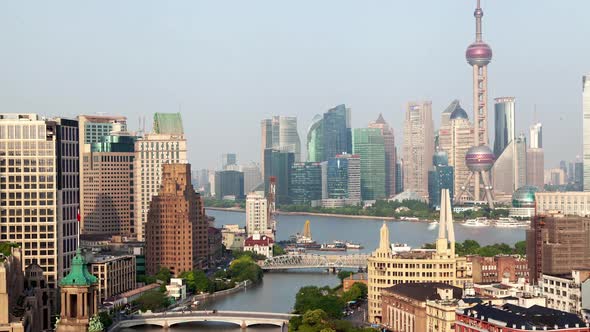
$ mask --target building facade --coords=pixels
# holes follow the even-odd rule
[[[527,181],[527,184],[541,188],[543,188],[544,184],[544,150],[541,148],[530,148],[526,151],[527,155],[526,159],[527,163],[527,173],[526,177]]]
[[[251,163],[241,167],[241,170],[244,174],[244,194],[248,194],[250,192],[255,190],[259,186],[263,183],[261,171],[259,165],[255,163]]]
[[[452,198],[454,193],[454,168],[448,165],[447,152],[437,151],[433,157],[433,170],[429,171],[428,187],[429,191],[429,205],[433,208],[440,208],[441,199],[440,194],[442,189],[448,189]]]
[[[368,128],[375,128],[380,130],[384,140],[385,156],[385,191],[386,197],[393,197],[396,193],[396,163],[397,159],[395,145],[395,138],[393,130],[386,122],[381,113],[376,121],[369,123]]]
[[[271,177],[276,177],[276,204],[289,204],[289,187],[290,175],[295,159],[294,153],[286,152],[274,149],[266,149],[264,159],[264,169],[265,193],[269,194],[270,181]]]
[[[542,139],[542,124],[539,122],[536,123],[530,126],[529,133],[529,147],[532,149],[541,149],[543,148]]]
[[[466,258],[471,262],[473,282],[479,284],[498,283],[504,280],[512,282],[516,282],[521,278],[528,279],[529,273],[527,259],[516,255],[498,255],[493,257],[469,256]]]
[[[307,137],[308,161],[313,162],[322,162],[334,157],[339,154],[352,152],[352,135],[350,123],[350,110],[343,103],[329,110],[322,115],[315,116],[310,127],[309,126]]]
[[[274,241],[270,236],[262,235],[257,233],[245,239],[244,244],[244,251],[250,251],[263,256],[270,258],[273,256],[273,249]]]
[[[306,162],[302,163],[293,163],[290,173],[289,192],[289,199],[291,204],[300,205],[309,205],[315,201],[320,201],[322,198],[322,167],[320,163],[314,162]]]
[[[107,256],[101,255],[92,257],[89,261],[89,271],[98,279],[97,286],[97,293],[99,304],[108,299],[136,288],[136,261],[135,256],[131,255],[113,256]]]
[[[497,158],[492,168],[492,182],[494,193],[497,198],[505,197],[508,198],[519,188],[527,184],[526,176],[527,172],[527,166],[526,159],[527,155],[526,142],[524,135],[520,135],[509,142],[507,147],[503,151]]]
[[[536,207],[537,213],[542,213],[559,212],[562,214],[567,215],[586,216],[590,215],[590,193],[586,192],[536,192],[535,195]]]
[[[162,168],[164,164],[175,163],[187,163],[187,147],[180,113],[156,113],[154,117],[153,132],[144,136],[136,141],[135,146],[136,151],[134,168],[135,172],[134,183],[135,220],[135,230],[137,234],[137,238],[141,241],[145,240],[145,226],[150,205],[153,196],[157,195],[160,189],[162,177]]]
[[[583,191],[590,191],[590,74],[583,76],[582,92],[583,118]]]
[[[268,205],[268,201],[263,192],[252,192],[247,195],[246,202],[246,230],[248,235],[259,234],[266,234],[270,228]]]
[[[353,130],[353,154],[360,156],[361,170],[361,196],[362,200],[376,200],[386,198],[386,159],[384,137],[381,133],[381,129],[371,128],[357,128]]]
[[[264,149],[273,149],[285,152],[293,153],[296,162],[299,162],[301,158],[301,144],[297,127],[297,117],[273,116],[272,118],[262,120],[261,124],[262,150],[262,162],[264,163]],[[264,172],[264,165],[263,166],[263,174]]]
[[[515,97],[502,97],[495,99],[494,109],[495,113],[495,119],[494,123],[495,127],[494,152],[495,156],[500,156],[512,141],[516,138],[515,123]]]
[[[215,172],[215,195],[218,200],[229,199],[242,199],[244,196],[244,173],[236,170],[226,170],[222,171]]]
[[[403,159],[403,186],[405,191],[412,191],[417,193],[424,197],[428,194],[428,172],[434,152],[434,128],[432,118],[432,105],[430,101],[425,101],[421,102],[412,102],[408,103],[405,115],[404,130]]]
[[[359,155],[344,154],[340,154],[328,160],[327,165],[327,178],[326,182],[327,190],[327,199],[333,199],[348,200],[357,204],[361,202],[361,163]]]
[[[190,181],[190,164],[164,164],[162,173],[162,185],[159,194],[153,197],[150,206],[146,228],[146,268],[148,274],[153,275],[162,267],[168,268],[175,277],[184,271],[191,271],[195,269],[205,269],[208,265],[208,223],[206,219],[203,203],[200,195],[195,192]]]
[[[558,310],[576,314],[583,315],[582,296],[583,288],[590,287],[590,269],[575,269],[568,275],[556,275],[542,274],[539,284],[542,291],[542,295],[547,299],[547,307]]]

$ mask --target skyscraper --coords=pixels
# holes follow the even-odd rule
[[[583,76],[583,171],[583,191],[590,191],[590,74],[588,74]]]
[[[248,164],[241,167],[241,169],[244,174],[244,193],[246,194],[256,189],[262,182],[262,176],[260,168],[258,164],[252,162]]]
[[[160,188],[162,173],[162,165],[170,163],[187,163],[187,147],[180,113],[155,113],[154,117],[153,132],[146,135],[136,141],[135,146],[136,153],[134,166],[135,174],[134,182],[136,230],[138,240],[144,240],[145,234],[145,226],[152,196],[157,195]],[[214,190],[214,183],[211,189]]]
[[[222,170],[238,170],[237,159],[237,155],[234,153],[225,153],[223,154],[222,155]]]
[[[161,267],[168,268],[174,276],[178,276],[184,271],[191,271],[197,269],[205,269],[208,265],[208,224],[205,214],[203,203],[200,195],[195,192],[190,180],[190,164],[169,163],[163,165],[161,180],[161,186],[158,195],[153,196],[151,202],[145,227],[146,231],[146,269],[148,274],[155,275]]]
[[[441,203],[441,190],[445,189],[449,191],[450,197],[453,197],[454,191],[454,168],[449,165],[447,153],[443,151],[436,151],[433,157],[433,170],[429,171],[429,179],[428,183],[429,189],[429,205],[433,208],[439,208]]]
[[[500,98],[496,98],[494,107],[495,111],[495,129],[494,152],[495,156],[499,157],[511,141],[515,139],[515,97],[502,97]]]
[[[270,227],[268,209],[268,201],[263,192],[252,192],[247,195],[246,202],[246,230],[248,235],[272,233],[271,230],[269,233]]]
[[[385,148],[385,170],[386,196],[389,197],[395,196],[396,190],[395,191],[396,186],[395,182],[396,176],[396,158],[395,139],[393,130],[386,122],[381,113],[378,118],[375,122],[371,122],[368,127],[371,128],[375,128],[380,130],[384,140]]]
[[[532,149],[539,149],[543,148],[542,143],[542,125],[540,122],[534,123],[536,124],[531,125],[529,132],[530,133],[529,138],[529,147]]]
[[[286,152],[293,153],[296,161],[300,161],[301,153],[301,144],[297,127],[297,117],[274,116],[270,119],[265,119],[261,121],[262,151],[262,162],[264,163],[264,150],[269,148]],[[264,165],[262,167],[262,171],[264,174]]]
[[[376,200],[386,198],[386,160],[384,137],[381,133],[381,129],[373,128],[357,128],[353,130],[353,154],[360,155],[361,169],[361,194],[362,200]]]
[[[403,159],[403,186],[405,191],[412,191],[424,197],[428,196],[428,173],[434,152],[434,132],[432,116],[432,106],[430,101],[423,101],[421,102],[412,102],[408,103],[405,115],[404,130]]]
[[[276,178],[276,195],[275,199],[277,204],[289,204],[289,184],[291,168],[294,163],[294,153],[282,151],[274,149],[266,149],[264,157],[264,168],[265,194],[269,194],[270,180],[271,176]]]
[[[542,146],[542,123],[535,123],[530,127],[529,144],[529,148],[527,151],[527,155],[526,159],[527,163],[527,184],[535,186],[542,189],[544,184],[544,152]]]
[[[361,200],[361,164],[360,155],[342,154],[328,160],[327,165],[327,179],[326,183],[327,187],[327,199],[334,199],[345,200],[351,204],[358,204]]]
[[[527,183],[527,153],[526,138],[523,133],[509,143],[500,156],[496,160],[492,168],[493,189],[495,194],[507,198],[511,197],[514,191],[523,186]]]
[[[317,162],[325,161],[339,154],[352,152],[352,140],[350,122],[350,109],[343,104],[335,107],[329,110],[321,116],[317,114],[314,118],[307,135],[308,161]]]
[[[50,288],[57,288],[57,281],[65,276],[69,270],[71,261],[78,246],[78,231],[77,214],[79,207],[79,148],[78,121],[66,119],[46,119],[36,114],[1,113],[0,119],[0,205],[2,212],[0,216],[0,242],[17,242],[23,250],[23,268],[35,262],[42,268]],[[52,299],[52,303],[57,303],[57,299]]]
[[[242,199],[244,196],[244,173],[234,170],[225,170],[223,171],[219,171],[215,173],[215,195],[218,200],[229,198],[230,195],[234,199]]]
[[[302,162],[298,163],[294,163],[291,168],[289,187],[289,196],[291,204],[302,205],[309,205],[314,201],[318,201],[322,199],[322,168],[320,163],[314,162]]]

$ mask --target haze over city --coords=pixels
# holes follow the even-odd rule
[[[131,129],[137,129],[139,116],[147,116],[148,130],[153,112],[181,112],[189,145],[188,157],[194,168],[219,168],[221,152],[236,152],[240,162],[260,161],[260,120],[275,115],[297,116],[302,144],[313,116],[343,102],[352,109],[352,127],[364,127],[381,113],[394,129],[397,142],[401,145],[404,106],[407,101],[425,99],[433,100],[433,117],[437,128],[441,112],[456,97],[472,117],[472,70],[465,60],[464,50],[473,39],[473,1],[424,1],[402,2],[380,1],[299,1],[295,3],[268,1],[194,1],[154,2],[137,1],[88,3],[65,1],[46,3],[5,2],[0,5],[0,37],[3,47],[1,58],[0,98],[4,111],[69,116],[98,113],[126,115]],[[555,167],[560,159],[571,160],[581,153],[581,76],[589,71],[590,48],[582,41],[590,32],[585,16],[590,9],[589,1],[506,1],[485,1],[484,36],[495,52],[489,68],[489,100],[502,96],[517,97],[516,120],[517,132],[525,132],[533,121],[535,104],[537,120],[544,124],[545,167]]]

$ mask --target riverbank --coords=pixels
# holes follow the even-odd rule
[[[424,222],[431,222],[436,220],[401,220],[400,218],[392,217],[373,216],[367,215],[350,215],[340,214],[326,213],[304,212],[293,212],[277,211],[276,213],[277,215],[298,216],[312,216],[329,217],[333,217],[351,219],[367,219],[371,220],[394,221],[401,221]],[[212,210],[232,212],[245,212],[245,209],[234,207],[230,208],[212,207],[206,207],[206,209]]]
[[[194,296],[193,300],[205,301],[207,300],[225,296],[235,293],[241,290],[246,288],[252,284],[252,282],[248,280],[245,281],[240,283],[234,287],[233,288],[215,292],[213,293],[207,293],[201,294]]]

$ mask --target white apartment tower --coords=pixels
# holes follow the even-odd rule
[[[434,132],[432,116],[432,105],[430,101],[423,101],[421,102],[412,102],[408,103],[405,116],[404,129],[403,158],[404,162],[403,167],[403,182],[404,190],[415,192],[424,197],[428,196],[428,171],[432,163],[432,157],[434,153]]]
[[[249,237],[255,234],[266,234],[268,229],[270,228],[268,210],[268,201],[264,195],[264,192],[259,191],[255,192],[247,193],[246,204],[246,231]]]

